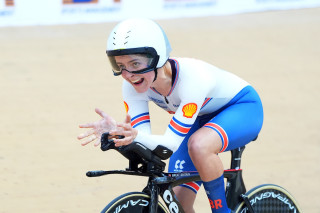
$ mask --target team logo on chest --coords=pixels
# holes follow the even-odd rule
[[[193,103],[189,103],[189,104],[184,105],[182,109],[183,112],[183,116],[188,118],[192,118],[195,113],[196,113],[197,109],[197,104]]]

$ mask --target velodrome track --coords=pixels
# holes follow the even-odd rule
[[[82,130],[78,129],[78,124],[100,119],[94,112],[94,107],[99,107],[120,121],[124,119],[125,112],[121,96],[121,79],[113,77],[105,53],[107,36],[115,23],[22,27],[10,27],[0,28],[0,89],[0,111],[1,115],[0,130],[0,201],[0,213],[23,212],[67,213],[74,212],[98,212],[116,196],[128,191],[141,191],[147,179],[116,175],[90,179],[85,176],[85,171],[99,169],[124,169],[128,163],[116,153],[112,151],[104,153],[91,145],[82,147],[76,137]],[[320,138],[319,124],[320,84],[320,8],[283,11],[275,11],[224,16],[167,20],[158,20],[167,33],[173,48],[172,56],[192,57],[202,59],[232,72],[249,81],[260,93],[265,108],[265,122],[258,140],[248,145],[244,154],[242,166],[247,189],[262,183],[272,183],[281,185],[291,192],[299,202],[303,212],[318,213],[320,208],[319,182]],[[160,134],[165,130],[170,115],[151,104],[153,132]],[[202,188],[196,202],[196,210],[201,213],[210,212],[208,203]],[[221,155],[227,168],[229,163],[229,153]]]

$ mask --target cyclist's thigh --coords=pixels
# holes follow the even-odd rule
[[[212,112],[214,113],[204,115],[197,117],[197,118],[186,136],[176,152],[174,152],[172,156],[170,158],[169,166],[168,168],[169,172],[173,172],[192,171],[196,171],[196,169],[194,165],[193,164],[188,152],[188,143],[190,136],[198,130],[206,123],[211,120],[211,119],[217,115],[217,112]]]
[[[249,87],[245,94],[239,98],[233,103],[222,111],[216,116],[208,122],[205,126],[210,128],[214,130],[219,134],[221,138],[223,143],[222,147],[221,152],[231,150],[245,145],[251,141],[256,138],[261,129],[263,121],[263,112],[262,105],[260,99],[258,95],[252,87]]]

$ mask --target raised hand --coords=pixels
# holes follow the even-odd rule
[[[127,114],[124,122],[122,123],[118,123],[116,129],[109,131],[109,134],[112,135],[119,135],[126,136],[122,139],[118,139],[114,138],[113,140],[115,144],[116,147],[127,145],[133,142],[136,137],[138,133],[138,131],[131,126],[131,118],[129,114]]]
[[[116,121],[110,116],[105,113],[101,110],[97,108],[96,107],[95,112],[100,115],[102,119],[98,121],[85,124],[79,125],[80,128],[91,128],[91,129],[84,133],[80,134],[77,138],[80,140],[84,139],[81,145],[86,145],[96,140],[98,140],[93,144],[96,146],[100,145],[101,135],[106,132],[109,132],[116,129]]]

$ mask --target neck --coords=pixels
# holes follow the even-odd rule
[[[158,91],[161,95],[166,96],[167,96],[171,89],[172,85],[172,72],[170,64],[168,60],[165,65],[162,67],[158,69],[158,75],[156,81],[155,80],[151,86]]]

